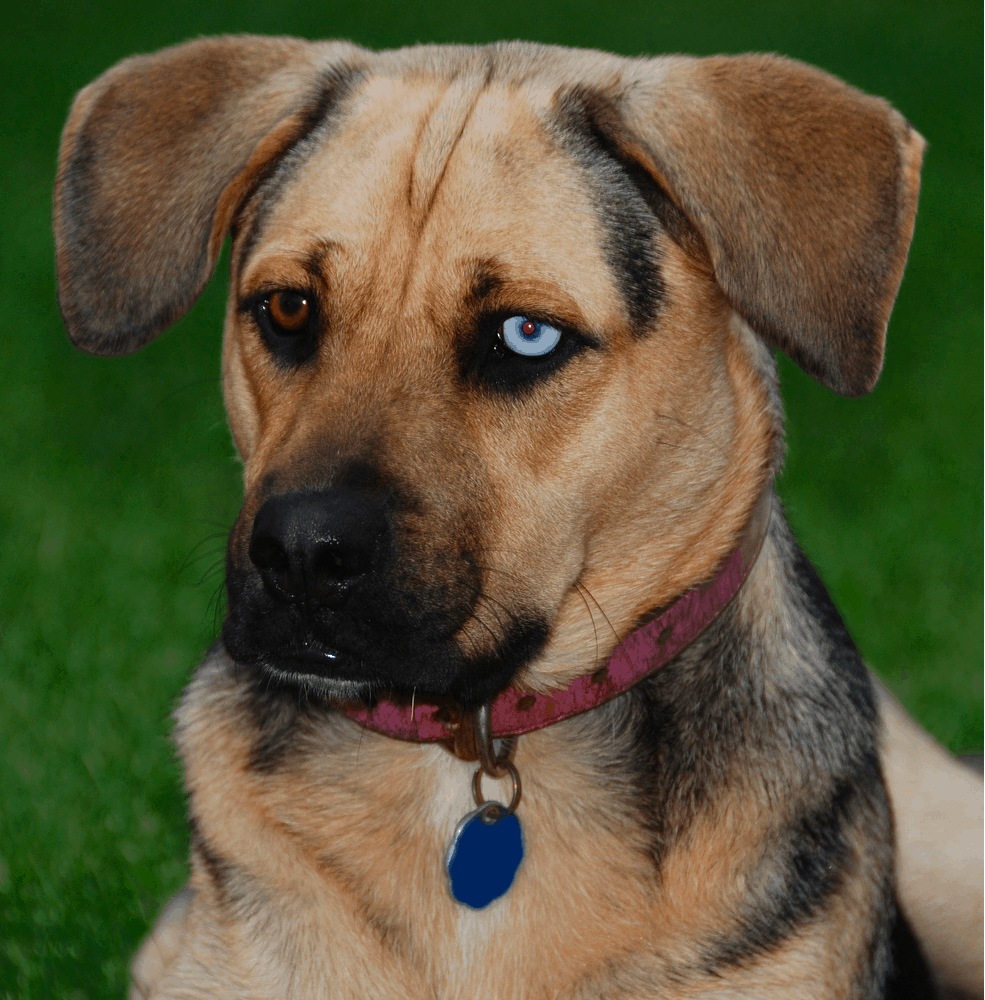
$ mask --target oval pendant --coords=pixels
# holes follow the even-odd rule
[[[496,802],[486,802],[482,806],[465,816],[458,825],[446,857],[446,866],[451,894],[456,901],[474,909],[482,909],[507,892],[523,859],[523,839],[519,821],[514,813],[506,814],[506,807]]]

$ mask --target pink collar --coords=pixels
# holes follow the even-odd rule
[[[772,490],[768,488],[750,519],[738,546],[729,554],[711,581],[686,592],[655,618],[632,633],[618,645],[605,665],[592,673],[575,679],[563,689],[542,693],[526,692],[510,688],[502,692],[491,705],[491,731],[494,738],[524,734],[592,709],[622,693],[664,665],[697,638],[737,593],[758,557],[768,527]],[[460,725],[460,718],[446,707],[423,703],[408,706],[380,700],[372,709],[360,708],[346,709],[346,715],[369,729],[403,740],[426,742],[449,742]]]

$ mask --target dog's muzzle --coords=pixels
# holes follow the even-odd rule
[[[274,495],[263,502],[246,534],[236,529],[231,536],[227,564],[229,611],[222,633],[227,650],[239,663],[256,668],[269,680],[301,686],[344,701],[371,701],[380,696],[414,698],[426,693],[463,704],[477,705],[506,686],[514,673],[542,648],[549,628],[541,618],[524,610],[481,624],[485,648],[459,641],[460,631],[481,604],[482,584],[479,556],[461,543],[449,557],[446,545],[420,530],[419,516],[413,529],[406,528],[406,504],[389,491],[341,485],[330,489]]]

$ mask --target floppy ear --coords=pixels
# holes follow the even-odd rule
[[[883,100],[864,95],[819,70],[779,57],[755,55],[698,59],[675,57],[637,62],[621,79],[616,143],[657,181],[703,241],[718,283],[734,309],[770,344],[781,349],[815,379],[843,395],[860,395],[873,389],[881,370],[887,324],[901,278],[913,230],[924,141],[896,111]]]
[[[78,347],[99,355],[136,351],[188,310],[208,280],[224,238],[240,206],[281,155],[316,125],[348,80],[341,61],[362,51],[345,43],[315,44],[293,39],[243,36],[194,41],[153,55],[130,58],[111,69],[78,94],[63,134],[54,207],[60,306],[71,337]]]

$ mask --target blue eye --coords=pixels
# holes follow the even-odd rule
[[[521,316],[513,316],[504,321],[502,328],[502,339],[508,348],[518,354],[526,356],[541,356],[549,353],[556,347],[561,338],[561,331],[547,324]]]

